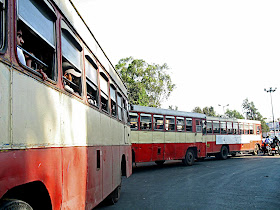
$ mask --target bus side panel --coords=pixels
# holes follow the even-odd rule
[[[85,199],[86,195],[85,194],[86,190],[87,178],[87,165],[88,160],[87,155],[87,147],[70,147],[66,148],[62,148],[63,164],[63,198],[62,209],[85,209]]]
[[[10,86],[10,72],[6,65],[3,65],[3,63],[0,63],[0,136],[1,134],[0,141],[0,148],[6,148],[10,147],[11,142],[10,141],[10,131],[10,115],[11,117],[10,110],[10,91],[11,93]]]
[[[98,159],[97,156],[97,150],[101,151],[102,147],[89,147],[88,150],[88,174],[87,181],[86,202],[86,209],[91,209],[94,207],[103,200],[102,195],[103,195],[102,182],[103,181],[102,176],[102,170],[103,166],[101,165],[103,161],[100,161],[100,165],[97,164]]]
[[[207,153],[217,153],[221,151],[221,149],[222,145],[217,145],[216,142],[207,142]]]
[[[136,163],[143,162],[148,162],[152,161],[152,144],[132,144],[132,149],[134,150],[135,154],[135,161]]]
[[[164,155],[165,151],[166,147],[165,149],[165,144],[161,143],[163,144],[152,144],[152,160],[150,161],[163,160],[165,159]]]
[[[166,143],[165,146],[164,155],[164,159],[167,160],[172,160],[177,159],[176,156],[177,156],[176,153],[176,145],[179,145],[175,143]]]
[[[51,148],[47,149],[37,149],[17,150],[11,151],[1,152],[0,161],[0,178],[0,198],[10,189],[14,187],[36,181],[40,181],[45,185],[51,199],[53,209],[60,209],[62,200],[62,179],[61,152],[61,148]]]
[[[124,145],[120,147],[120,153],[121,157],[124,153],[125,156],[126,162],[126,177],[129,177],[132,173],[132,149],[131,145]]]
[[[103,182],[103,198],[105,198],[112,192],[113,188],[113,180],[112,176],[113,168],[113,161],[112,146],[103,146],[101,156],[103,176],[103,180],[107,180]],[[120,173],[119,173],[115,175],[119,177],[120,177]],[[116,161],[119,162],[119,160]]]

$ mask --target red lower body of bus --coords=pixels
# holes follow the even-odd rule
[[[29,193],[33,196],[38,196],[38,200],[45,196],[43,201],[50,203],[52,209],[91,209],[99,203],[105,198],[120,184],[121,178],[121,166],[125,168],[125,172],[127,177],[131,175],[132,171],[131,164],[131,146],[103,146],[95,147],[73,147],[51,148],[16,150],[5,150],[0,152],[0,198],[10,195],[17,194],[17,199],[19,196],[24,196]],[[99,158],[96,154],[100,154]]]

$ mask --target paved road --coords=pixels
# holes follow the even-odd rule
[[[106,206],[102,204],[97,207],[97,209],[192,209],[273,209],[280,209],[280,156],[249,156],[234,157],[227,160],[217,160],[212,158],[197,162],[192,166],[184,166],[179,162],[170,162],[160,167],[152,163],[139,166],[133,170],[133,174],[129,179],[124,178],[123,180],[121,197],[118,203],[113,206]]]

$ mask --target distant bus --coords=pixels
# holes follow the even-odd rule
[[[130,176],[132,172],[130,134],[128,119],[127,89],[111,63],[88,27],[80,16],[71,1],[67,0],[0,0],[0,116],[0,208],[19,209],[91,209],[106,198],[113,203],[119,199],[122,175]]]
[[[133,162],[137,163],[144,162],[149,162],[153,161],[159,165],[163,164],[166,160],[181,160],[186,165],[193,165],[195,158],[204,158],[206,155],[206,144],[204,141],[202,129],[203,125],[202,122],[207,118],[204,114],[185,112],[163,109],[133,105],[130,111],[131,139],[132,147],[132,154]]]
[[[203,114],[186,112],[134,105],[133,105],[130,111],[131,139],[132,147],[132,154],[133,162],[137,163],[146,162],[154,162],[159,165],[163,164],[166,160],[182,160],[183,164],[188,165],[193,165],[195,159],[201,158],[202,159],[208,156],[215,156],[220,159],[226,159],[230,154],[234,156],[239,153],[248,153],[257,154],[261,144],[261,123],[258,121],[233,119],[214,117],[209,117]]]

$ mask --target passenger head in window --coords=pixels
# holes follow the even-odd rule
[[[72,69],[67,69],[64,74],[64,77],[67,79],[64,84],[64,88],[69,91],[71,92],[75,92],[73,88],[71,88],[71,82],[73,82],[73,76],[75,77],[79,77],[77,78],[81,77],[81,73],[78,72],[71,68]]]
[[[17,45],[17,53],[19,61],[24,65],[29,67],[32,68],[32,56],[34,56],[33,54],[24,50],[23,47],[24,42],[23,35],[23,31],[22,27],[20,23],[18,23],[17,28],[17,39],[16,37]],[[41,73],[43,80],[46,80],[48,77],[43,71],[42,69],[36,69],[37,72]]]

